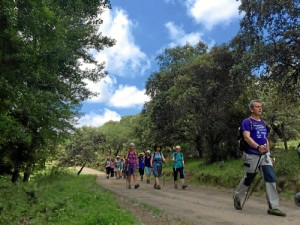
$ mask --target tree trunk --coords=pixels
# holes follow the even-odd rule
[[[282,137],[284,145],[284,149],[287,150],[288,150],[287,138],[286,137],[285,130],[285,126],[283,122],[281,125]]]
[[[13,172],[12,177],[11,179],[12,183],[16,183],[18,181],[19,177],[19,169],[17,168],[15,168]]]
[[[30,165],[28,165],[27,167],[26,165],[25,171],[23,177],[23,182],[28,182],[30,177],[31,173],[32,170]]]
[[[78,172],[78,174],[79,176],[85,166],[87,164],[85,163],[84,163],[81,168]]]

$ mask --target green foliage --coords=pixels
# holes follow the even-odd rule
[[[204,46],[200,51],[197,47],[187,46],[166,50],[166,54],[159,57],[162,66],[160,71],[152,75],[147,82],[146,87],[146,91],[152,98],[150,102],[145,105],[142,115],[145,118],[146,124],[150,124],[148,133],[153,141],[162,143],[166,146],[173,146],[178,143],[186,145],[200,156],[205,157],[207,161],[212,162],[221,160],[231,157],[236,157],[235,140],[236,131],[239,123],[242,119],[241,109],[235,106],[244,85],[236,75],[230,73],[233,63],[233,54],[226,45],[212,48],[210,52],[206,52]],[[193,52],[198,54],[189,54]]]
[[[1,101],[0,112],[0,148],[1,154],[0,167],[7,167],[14,170],[17,175],[20,170],[29,170],[36,164],[43,164],[48,157],[55,154],[56,145],[66,137],[73,128],[74,119],[78,116],[78,110],[81,102],[93,94],[86,87],[85,79],[95,81],[99,80],[107,74],[103,69],[103,65],[96,62],[91,54],[89,49],[95,49],[99,51],[114,44],[113,40],[98,34],[98,29],[102,22],[98,17],[104,7],[109,7],[109,1],[88,0],[66,1],[49,0],[51,1],[21,0],[12,1],[4,0],[0,2],[0,26],[1,30],[0,37],[0,97]],[[94,65],[94,69],[81,69],[82,62]],[[9,159],[4,161],[2,157]]]
[[[0,193],[1,200],[0,205],[0,224],[71,224],[96,224],[100,225],[123,224],[136,224],[134,217],[128,212],[121,208],[116,202],[109,192],[103,189],[95,183],[95,176],[90,176],[84,175],[78,176],[59,169],[53,169],[49,174],[37,176],[34,181],[29,184],[13,185],[2,182],[0,183],[1,192]],[[3,177],[0,177],[2,181]]]
[[[100,149],[104,147],[106,139],[105,135],[99,130],[95,128],[89,127],[84,127],[77,129],[75,133],[72,137],[66,144],[64,147],[64,153],[58,157],[59,162],[60,160],[60,165],[68,166],[81,165],[87,163],[91,166],[91,163],[97,162],[98,157],[100,154]]]
[[[300,5],[300,1],[288,0],[284,1],[270,0],[242,0],[239,10],[244,14],[240,24],[240,30],[236,37],[233,39],[232,43],[237,54],[236,57],[237,65],[235,66],[236,72],[243,74],[247,74],[251,71],[255,74],[269,78],[278,83],[278,91],[283,92],[292,93],[292,98],[299,98],[299,76],[300,67],[299,63],[300,51],[299,41],[300,13],[299,9]]]
[[[240,159],[233,159],[225,161],[218,162],[211,164],[207,164],[202,160],[192,160],[186,162],[185,171],[188,180],[193,183],[216,186],[233,189],[237,186],[239,182],[242,178],[244,173],[243,161]],[[300,178],[299,174],[300,166],[300,160],[297,154],[296,149],[286,151],[280,150],[273,151],[273,155],[276,160],[274,167],[277,179],[277,183],[278,191],[283,193],[287,198],[291,198],[295,191],[300,191]],[[261,182],[257,190],[264,190],[264,182]]]

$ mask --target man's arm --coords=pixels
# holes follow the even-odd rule
[[[248,144],[254,148],[258,149],[259,152],[262,153],[266,152],[268,148],[268,142],[267,140],[267,145],[260,145],[258,144],[251,138],[250,133],[249,131],[243,131],[243,135],[245,140]]]

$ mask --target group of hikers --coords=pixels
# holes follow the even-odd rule
[[[108,179],[111,177],[116,177],[116,179],[127,179],[128,184],[127,186],[130,190],[133,186],[135,189],[139,188],[139,183],[137,182],[137,178],[136,174],[138,170],[140,176],[140,180],[143,181],[145,172],[146,170],[146,183],[149,185],[151,173],[155,178],[153,187],[156,189],[161,189],[160,180],[161,175],[162,177],[162,167],[166,160],[164,156],[161,151],[162,146],[158,144],[154,147],[154,151],[152,154],[150,150],[148,150],[144,153],[138,154],[134,143],[130,143],[129,148],[124,158],[122,159],[118,156],[114,159],[107,158],[105,163],[106,173],[106,178]],[[178,188],[177,182],[179,173],[181,181],[182,187],[184,189],[188,186],[185,184],[184,175],[184,158],[180,146],[177,146],[173,149],[175,150],[172,154],[172,159],[174,183],[174,188]]]
[[[276,181],[275,172],[273,167],[275,160],[272,156],[268,139],[269,131],[268,127],[265,122],[261,118],[263,110],[262,103],[258,100],[252,100],[249,105],[251,116],[243,121],[241,127],[242,136],[245,143],[246,148],[243,152],[242,158],[244,162],[244,175],[237,188],[233,196],[233,204],[236,210],[242,210],[246,200],[247,200],[250,188],[258,171],[265,182],[266,190],[266,194],[268,205],[267,213],[272,215],[281,216],[287,216],[284,212],[279,209],[279,197],[276,186]],[[150,150],[146,151],[145,155],[138,156],[136,150],[134,143],[131,143],[127,152],[123,160],[118,157],[105,165],[110,166],[113,164],[113,171],[117,173],[117,178],[121,178],[120,171],[122,171],[128,182],[127,188],[132,189],[132,184],[135,189],[139,188],[139,183],[137,183],[136,174],[138,167],[141,180],[143,180],[144,173],[144,168],[146,171],[146,179],[147,183],[150,183],[150,175],[152,171],[155,178],[154,187],[156,189],[161,189],[160,178],[162,175],[162,165],[166,160],[161,152],[162,146],[160,145],[156,145],[152,154]],[[187,186],[184,179],[184,158],[180,146],[176,146],[171,156],[173,165],[174,188],[178,188],[177,183],[177,177],[179,172],[182,187],[184,190]],[[109,170],[107,170],[107,179],[109,176]],[[298,202],[300,203],[300,192]]]

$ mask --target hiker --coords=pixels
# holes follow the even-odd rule
[[[116,159],[112,158],[110,164],[110,169],[111,175],[109,176],[114,177],[115,169],[114,171],[115,165],[115,160]]]
[[[130,143],[129,145],[129,149],[125,157],[127,164],[127,170],[128,184],[128,188],[131,189],[131,184],[133,181],[134,187],[136,190],[139,186],[139,184],[136,184],[136,174],[138,162],[137,152],[136,151],[134,143]]]
[[[160,182],[159,178],[162,176],[162,163],[164,163],[166,161],[161,151],[162,146],[160,145],[156,145],[154,148],[154,152],[151,158],[151,166],[153,169],[153,173],[155,177],[155,182],[153,187],[156,189],[161,189]]]
[[[139,172],[141,181],[143,181],[144,171],[145,166],[144,161],[144,154],[142,153],[141,152],[138,158],[139,166]]]
[[[110,162],[111,162],[110,158],[107,158],[105,162],[106,173],[106,177],[108,180],[111,172],[110,171]]]
[[[119,155],[118,157],[117,155],[115,162],[115,167],[116,179],[120,179],[121,177],[122,162]]]
[[[300,160],[300,144],[299,142],[297,149],[298,155]]]
[[[250,118],[247,118],[243,120],[241,128],[243,132],[244,139],[248,145],[248,149],[243,154],[245,174],[238,186],[234,195],[234,207],[238,210],[242,210],[241,200],[251,184],[254,180],[256,173],[255,169],[259,170],[261,175],[265,181],[266,188],[267,200],[269,204],[268,214],[280,216],[286,216],[286,214],[279,209],[279,196],[276,187],[276,181],[275,174],[273,166],[274,161],[270,151],[269,146],[268,135],[269,131],[265,123],[261,118],[263,110],[262,103],[258,100],[252,100],[249,105],[249,107],[251,114]]]
[[[176,146],[175,148],[175,152],[172,153],[173,168],[174,184],[174,188],[176,189],[178,188],[177,183],[178,171],[180,176],[181,181],[182,189],[184,189],[188,186],[185,184],[184,175],[184,159],[183,155],[181,151],[181,147],[180,146]]]
[[[146,175],[146,183],[150,183],[151,169],[151,151],[149,150],[147,150],[145,155],[144,156],[144,160]]]
[[[127,163],[125,157],[122,159],[122,175],[123,179],[127,179]]]

